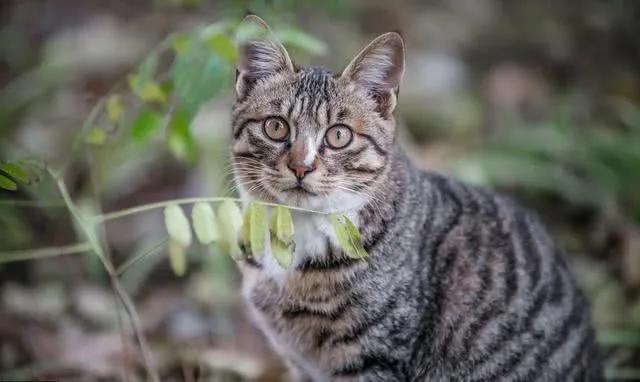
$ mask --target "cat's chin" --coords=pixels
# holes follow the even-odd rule
[[[319,194],[299,189],[292,189],[294,190],[283,191],[278,197],[283,204],[325,212],[329,212],[336,213],[359,210],[368,203],[368,199],[362,196],[350,192],[340,191],[336,191],[326,194]]]
[[[327,193],[315,193],[311,191],[295,188],[276,192],[271,190],[267,193],[259,196],[248,193],[243,187],[239,187],[240,192],[242,199],[246,200],[259,199],[267,202],[283,204],[323,212],[334,213],[357,212],[371,201],[364,196],[347,191],[337,190]]]

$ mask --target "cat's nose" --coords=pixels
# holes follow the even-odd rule
[[[293,163],[290,161],[287,165],[287,166],[299,180],[302,180],[308,173],[312,172],[315,168],[315,166],[309,166],[302,164],[304,163],[300,164]]]
[[[294,142],[290,151],[287,166],[300,181],[309,173],[316,169],[315,153],[312,145],[312,141],[308,140],[306,143],[302,138]]]

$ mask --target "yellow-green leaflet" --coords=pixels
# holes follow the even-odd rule
[[[251,237],[251,228],[250,230],[251,224],[250,225],[251,217],[251,212],[250,208],[246,208],[244,212],[243,218],[242,237],[242,241],[247,249],[250,247]]]
[[[106,110],[108,118],[112,123],[118,123],[120,122],[124,112],[124,109],[121,98],[118,94],[113,94],[108,97],[106,103]]]
[[[250,225],[250,248],[255,259],[260,259],[264,253],[267,230],[267,224],[266,207],[261,204],[251,202],[248,207],[250,217],[249,221]]]
[[[362,241],[361,235],[358,229],[352,221],[345,216],[343,216],[345,221],[345,227],[347,231],[348,237],[351,241],[352,245],[356,251],[357,255],[356,257],[361,258],[365,258],[369,255],[364,248]]]
[[[159,102],[163,104],[167,102],[167,96],[160,86],[155,82],[151,80],[144,83],[140,83],[140,76],[136,74],[132,74],[128,76],[129,86],[139,98],[146,102]]]
[[[17,184],[12,180],[5,176],[1,174],[0,175],[0,188],[3,189],[13,191],[17,190]]]
[[[294,228],[292,219],[290,211],[287,207],[278,206],[273,209],[271,213],[270,224],[270,229],[271,233],[277,237],[280,241],[287,245],[291,243],[293,239],[294,232]]]
[[[85,136],[85,142],[91,144],[99,146],[104,144],[105,143],[107,139],[107,135],[106,133],[103,129],[99,128],[93,128],[89,130]]]
[[[219,240],[220,234],[217,220],[214,212],[209,203],[200,202],[195,204],[192,211],[192,219],[194,230],[199,241],[203,244],[209,244],[214,241]]]
[[[6,173],[18,181],[22,183],[29,183],[29,176],[25,170],[19,165],[11,162],[7,162],[0,164],[0,170]]]
[[[192,236],[189,222],[182,209],[180,206],[174,204],[166,207],[164,211],[165,225],[171,239],[179,243],[186,248],[191,244]]]
[[[238,232],[242,226],[243,219],[242,214],[236,204],[229,200],[222,202],[218,208],[217,213],[220,231],[220,244],[223,250],[227,252],[233,259],[238,260],[241,258],[242,252],[238,244]]]
[[[173,271],[176,275],[181,276],[185,274],[187,267],[186,249],[181,243],[177,241],[172,239],[169,243],[168,252],[170,264]]]
[[[362,244],[361,236],[357,228],[346,216],[342,216],[344,223],[341,222],[337,215],[332,214],[329,218],[333,229],[339,244],[348,256],[359,259],[368,257],[368,255]]]
[[[293,256],[293,242],[288,245],[284,243],[276,237],[272,235],[271,240],[271,253],[278,263],[278,264],[284,268],[288,268],[290,266]]]
[[[228,200],[224,200],[218,208],[218,215],[219,221],[222,226],[227,225],[231,225],[236,234],[242,226],[243,219],[242,214],[240,210],[235,202]]]

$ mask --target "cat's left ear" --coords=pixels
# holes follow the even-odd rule
[[[294,73],[294,67],[290,58],[286,50],[274,35],[264,20],[254,15],[248,15],[242,22],[239,29],[239,47],[239,57],[237,65],[236,86],[236,90],[238,98],[243,98],[254,88],[256,84],[267,79],[276,74],[284,72]]]
[[[389,117],[395,108],[397,95],[404,70],[404,44],[401,36],[394,32],[389,32],[378,37],[374,40],[355,57],[342,73],[341,79],[353,82],[366,89],[369,94],[377,103],[377,110],[385,118]]]

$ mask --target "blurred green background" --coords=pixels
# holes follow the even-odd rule
[[[57,180],[64,184],[79,216],[87,216],[180,197],[233,195],[227,154],[237,25],[248,10],[268,21],[298,64],[325,65],[338,72],[373,36],[391,30],[401,31],[407,46],[407,65],[397,111],[400,141],[421,168],[451,173],[467,181],[502,190],[538,212],[567,252],[574,274],[590,298],[610,380],[640,380],[640,42],[640,2],[629,0],[537,1],[472,0],[410,1],[362,0],[350,1],[110,0],[3,0],[0,4],[0,302],[0,380],[44,378],[64,380],[148,380],[132,328],[101,260],[85,247],[67,247],[93,236],[120,273],[121,285],[134,302],[161,380],[282,381],[284,370],[247,317],[239,295],[239,278],[232,261],[215,246],[191,245],[186,275],[176,277],[169,264],[161,209],[131,215],[87,228],[69,212]],[[31,261],[8,261],[31,256]]]

